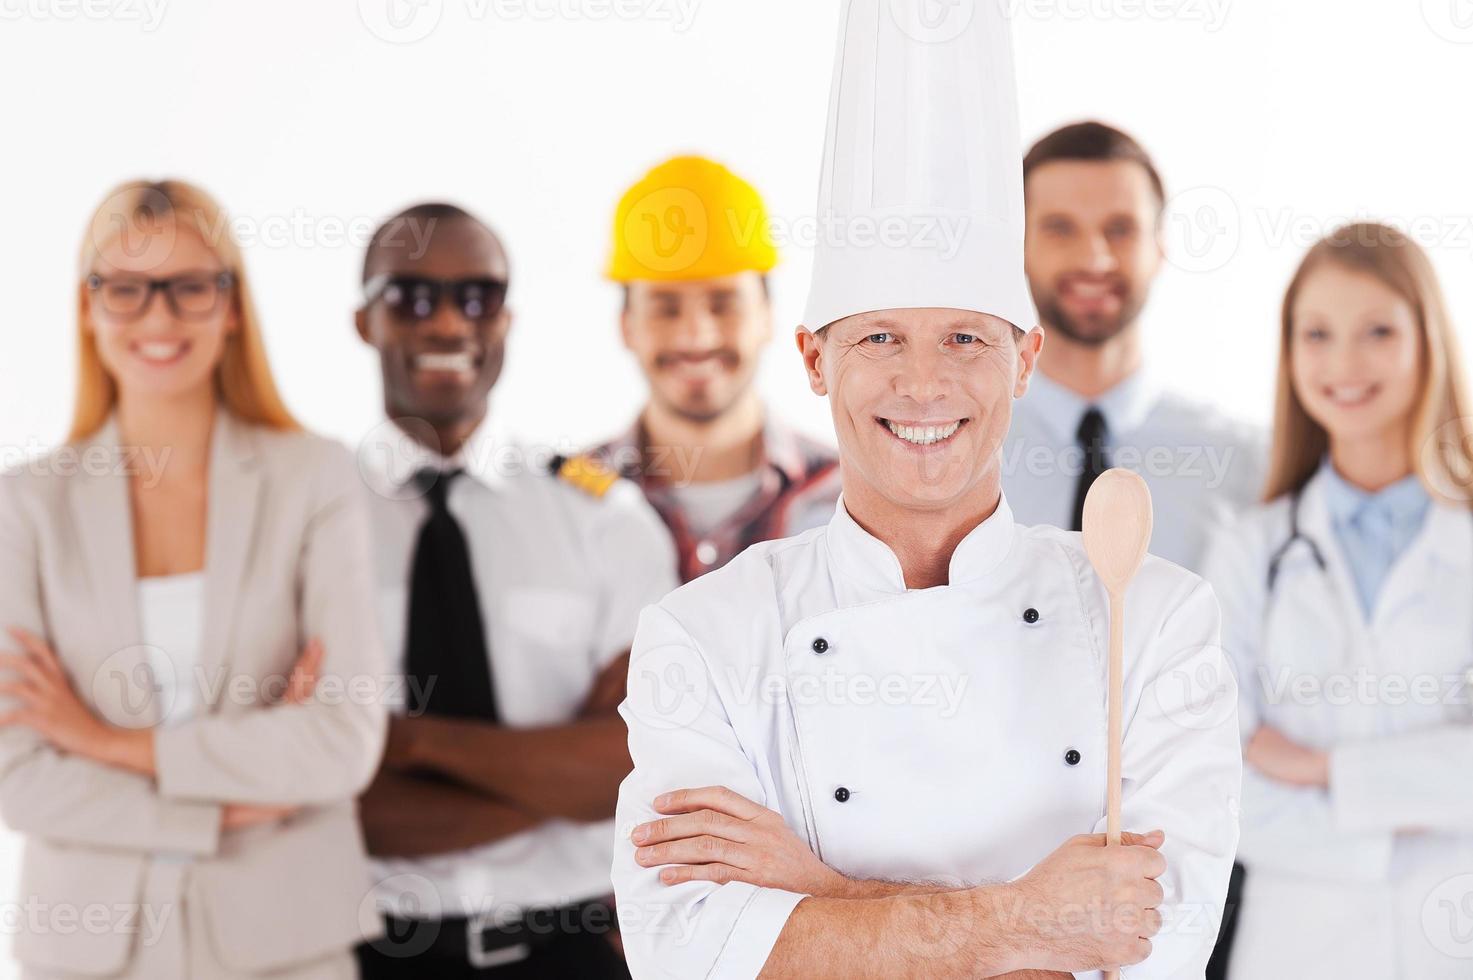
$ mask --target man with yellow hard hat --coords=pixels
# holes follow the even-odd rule
[[[839,490],[837,456],[831,449],[778,425],[765,410],[753,383],[760,356],[773,331],[767,276],[777,261],[765,207],[753,186],[717,162],[695,156],[678,156],[656,166],[626,192],[617,207],[608,277],[624,288],[621,328],[625,345],[636,356],[649,385],[648,401],[627,433],[595,450],[610,466],[638,483],[670,529],[678,551],[682,582],[722,565],[752,543],[793,534],[828,522]]]

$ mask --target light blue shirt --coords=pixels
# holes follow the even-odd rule
[[[1423,527],[1432,500],[1415,475],[1410,475],[1374,493],[1349,484],[1327,460],[1322,465],[1326,502],[1333,528],[1354,581],[1361,605],[1367,616],[1371,616],[1380,588],[1394,563]]]
[[[1082,417],[1091,406],[1100,410],[1106,424],[1105,447],[1110,465],[1130,468],[1145,478],[1153,497],[1154,521],[1150,552],[1196,571],[1211,530],[1257,500],[1263,484],[1263,435],[1207,407],[1168,390],[1148,368],[1142,368],[1092,402],[1035,370],[1025,396],[1014,403],[1011,429],[1000,454],[1003,487],[1019,524],[1071,525],[1076,491],[1085,458],[1076,438]]]

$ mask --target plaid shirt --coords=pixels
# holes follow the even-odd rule
[[[832,516],[840,488],[837,454],[825,445],[770,422],[764,428],[758,490],[732,517],[703,537],[694,534],[669,486],[681,477],[682,461],[649,446],[638,421],[623,435],[591,451],[606,465],[638,484],[670,530],[677,549],[681,581],[686,582],[724,564],[753,543],[789,536],[826,523]]]

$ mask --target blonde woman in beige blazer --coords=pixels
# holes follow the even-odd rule
[[[81,375],[73,434],[65,447],[0,476],[0,814],[25,841],[13,950],[28,978],[345,978],[357,975],[348,950],[377,929],[353,799],[370,779],[381,751],[385,724],[360,479],[345,449],[299,431],[271,383],[237,248],[215,203],[191,186],[169,182],[122,186],[98,211],[83,248],[80,291]]]

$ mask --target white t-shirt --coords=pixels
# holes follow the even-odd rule
[[[759,491],[761,474],[755,471],[730,480],[671,486],[668,491],[678,504],[682,515],[695,536],[704,537],[731,520],[744,505]]]

